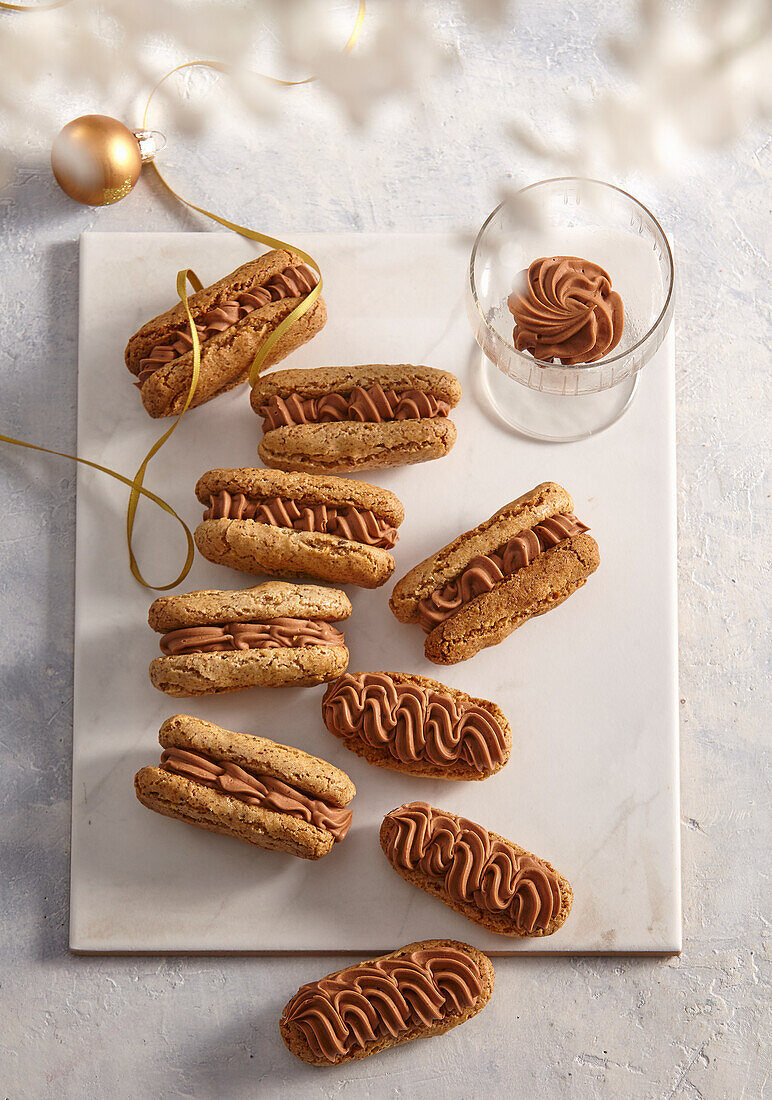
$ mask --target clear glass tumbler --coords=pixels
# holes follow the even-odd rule
[[[639,201],[617,187],[592,179],[563,177],[532,184],[498,206],[482,225],[472,249],[467,302],[475,339],[482,350],[482,381],[487,397],[500,418],[517,431],[531,437],[552,442],[580,440],[596,433],[616,421],[631,404],[638,382],[638,373],[660,347],[672,320],[674,305],[674,266],[669,242],[656,219]],[[533,259],[549,255],[573,255],[598,263],[607,271],[625,306],[625,324],[621,340],[610,356],[589,364],[566,365],[542,361],[513,347],[513,317],[506,300]]]

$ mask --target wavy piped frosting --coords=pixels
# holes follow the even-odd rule
[[[536,259],[522,275],[526,285],[525,293],[511,293],[507,305],[515,320],[513,339],[517,350],[530,352],[537,359],[549,361],[557,359],[564,365],[593,362],[610,353],[620,341],[624,327],[624,308],[620,295],[612,289],[611,279],[607,272],[597,264],[577,257],[553,256]]]
[[[343,840],[350,827],[354,815],[351,809],[332,806],[322,800],[311,798],[283,781],[271,776],[253,773],[232,762],[216,760],[204,754],[176,747],[164,748],[161,758],[161,768],[250,804],[303,819],[316,827],[331,832],[335,841]]]
[[[341,646],[345,644],[344,635],[328,622],[317,620],[278,617],[264,622],[237,622],[220,625],[187,626],[163,634],[160,640],[160,647],[164,655],[170,656],[269,648],[299,648],[307,646]]]
[[[539,554],[566,539],[590,529],[572,514],[556,514],[509,540],[495,552],[474,557],[459,576],[418,602],[418,623],[427,633],[459,610],[462,606],[483,593],[490,591],[499,581],[530,564]]]
[[[290,297],[304,297],[318,284],[318,277],[306,264],[287,267],[264,284],[223,303],[200,316],[194,323],[201,343],[218,333],[224,331],[255,310],[271,302]],[[154,346],[147,357],[141,360],[137,384],[141,386],[156,370],[191,350],[193,342],[187,325],[173,334],[173,341]]]
[[[405,764],[422,762],[446,768],[461,761],[482,773],[490,773],[504,761],[506,748],[504,731],[490,713],[478,705],[455,700],[452,696],[409,683],[397,683],[384,673],[349,674],[345,672],[329,690],[323,704],[323,717],[328,730],[344,739],[354,737],[375,748],[386,749],[392,758]]]
[[[409,389],[399,393],[392,389],[385,390],[379,383],[366,388],[358,386],[345,394],[335,392],[316,398],[304,398],[295,392],[284,398],[274,394],[258,412],[263,419],[263,431],[300,424],[325,423],[348,421],[380,423],[384,421],[446,417],[451,409],[449,403],[423,391]]]
[[[398,541],[398,531],[369,510],[351,506],[337,507],[315,504],[279,497],[258,501],[251,500],[243,493],[231,494],[226,489],[210,497],[210,504],[203,514],[204,520],[225,518],[240,520],[245,519],[300,531],[326,533],[373,546],[389,549]]]
[[[474,1006],[482,991],[482,980],[478,966],[470,956],[453,948],[416,950],[399,957],[389,957],[347,968],[330,977],[302,986],[286,1007],[284,1021],[302,1035],[314,1055],[330,1062],[386,1037],[396,1037],[415,1027],[431,1027],[449,1015],[463,1012]]]
[[[400,806],[386,816],[386,854],[393,865],[408,871],[418,871],[441,884],[454,901],[473,905],[486,913],[507,916],[521,935],[544,931],[560,910],[561,898],[557,876],[547,865],[529,855],[519,855],[509,844],[493,839],[485,828],[463,818],[455,818],[421,801]]]

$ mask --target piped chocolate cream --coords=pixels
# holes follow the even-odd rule
[[[231,327],[246,316],[271,302],[291,297],[304,297],[318,284],[318,277],[306,264],[286,268],[263,285],[254,287],[250,290],[209,310],[194,321],[199,339],[202,343],[214,335]],[[192,347],[192,337],[187,326],[173,333],[171,340],[153,347],[147,357],[141,360],[137,383],[140,387],[156,370],[190,351]]]
[[[304,398],[295,392],[285,398],[273,394],[266,404],[260,408],[259,414],[263,419],[263,432],[281,427],[303,424],[351,421],[380,423],[385,421],[445,417],[451,412],[449,403],[417,389],[409,389],[399,393],[392,389],[385,390],[379,383],[366,388],[358,386],[345,394],[335,392],[316,398]]]
[[[561,896],[557,876],[546,864],[527,854],[519,855],[512,846],[492,837],[484,827],[463,818],[458,819],[419,801],[398,807],[384,818],[386,855],[394,866],[409,871],[418,871],[442,885],[454,901],[472,904],[487,913],[507,915],[521,935],[544,931],[560,910]]]
[[[353,814],[351,809],[332,806],[321,800],[312,798],[286,783],[272,776],[255,774],[229,761],[218,761],[204,754],[176,747],[164,748],[161,758],[161,768],[249,804],[302,819],[318,828],[331,832],[335,841],[343,840],[351,825]]]
[[[330,977],[302,986],[286,1007],[283,1020],[301,1034],[314,1055],[330,1062],[386,1037],[396,1038],[413,1027],[430,1028],[450,1014],[463,1012],[474,1006],[481,993],[482,981],[478,966],[471,957],[454,948],[428,948],[410,952],[399,957],[387,957],[347,968]]]
[[[370,510],[357,508],[353,506],[335,507],[279,497],[259,501],[251,500],[243,493],[231,494],[226,489],[210,497],[210,503],[203,515],[204,520],[218,519],[251,520],[273,526],[289,528],[299,531],[326,533],[368,545],[388,549],[392,548],[398,540],[398,531]]]
[[[506,577],[527,566],[540,554],[565,540],[588,530],[587,526],[571,514],[556,514],[509,540],[495,552],[473,558],[460,575],[418,602],[418,624],[428,633],[477,596],[489,591]]]
[[[489,712],[476,704],[459,701],[448,695],[410,683],[397,683],[384,673],[349,674],[344,672],[326,696],[323,705],[323,717],[328,730],[344,739],[354,737],[375,748],[386,749],[395,760],[405,764],[423,762],[447,767],[461,760],[481,772],[490,772],[504,761],[506,748],[504,731]]]
[[[328,622],[320,620],[278,617],[264,622],[236,622],[219,625],[186,626],[163,634],[160,640],[160,647],[165,656],[234,651],[270,648],[299,648],[307,646],[341,646],[345,644],[344,635]]]
[[[571,255],[537,258],[522,275],[524,290],[510,294],[508,307],[515,320],[513,339],[516,350],[530,352],[536,359],[548,361],[556,359],[565,365],[594,362],[611,352],[620,341],[624,327],[624,308],[620,295],[613,290],[610,275],[597,264]]]

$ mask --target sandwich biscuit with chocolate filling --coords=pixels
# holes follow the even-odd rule
[[[360,366],[278,371],[257,380],[250,397],[253,410],[262,418],[264,434],[257,451],[266,466],[292,471],[316,473],[341,473],[417,463],[441,457],[450,451],[456,440],[456,427],[447,416],[461,398],[461,387],[454,374],[425,366],[372,364]]]
[[[148,619],[151,628],[162,635],[160,645],[163,654],[152,662],[149,669],[152,685],[169,695],[181,697],[215,694],[250,687],[312,686],[335,679],[347,667],[349,656],[343,634],[332,624],[351,615],[349,598],[338,589],[273,581],[240,591],[208,590],[158,598],[150,607]]]
[[[425,655],[437,664],[453,664],[473,656],[483,648],[497,644],[530,619],[556,607],[576,591],[599,566],[599,550],[586,525],[573,514],[573,501],[567,491],[556,483],[544,483],[505,506],[489,518],[413,568],[395,585],[389,605],[399,621],[418,624],[426,632]]]
[[[384,584],[394,571],[394,560],[390,552],[399,537],[397,529],[405,517],[403,505],[392,492],[366,483],[327,476],[285,473],[275,470],[245,468],[210,470],[196,484],[196,495],[205,507],[204,518],[195,531],[196,546],[207,560],[249,573],[289,577],[308,576],[337,583],[352,583],[369,589]]]
[[[192,295],[188,301],[200,342],[200,374],[190,408],[202,404],[246,381],[254,358],[261,345],[318,283],[318,275],[298,256],[284,249],[271,251],[247,263],[225,277]],[[128,368],[136,377],[144,408],[154,418],[179,414],[190,390],[193,366],[192,340],[185,307],[181,302],[144,325],[128,342],[124,356]],[[326,323],[326,307],[321,297],[282,335],[269,354],[264,366],[275,364],[311,339]]]
[[[162,751],[160,765],[144,767],[135,775],[135,792],[140,802],[151,810],[213,832],[231,836],[261,848],[314,860],[327,856],[335,843],[344,840],[353,819],[349,804],[357,791],[349,777],[337,768],[302,751],[265,738],[233,732],[189,715],[178,714],[166,720],[158,732]]]

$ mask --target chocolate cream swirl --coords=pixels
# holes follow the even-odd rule
[[[430,1028],[449,1015],[463,1012],[474,1006],[482,992],[482,980],[476,961],[455,948],[433,948],[413,951],[400,957],[387,957],[347,968],[330,977],[303,986],[286,1006],[284,1018],[286,1024],[300,1033],[315,1056],[331,1062],[380,1039],[399,1036],[413,1027]]]
[[[490,590],[505,577],[530,564],[539,554],[565,540],[590,529],[572,514],[556,514],[509,540],[494,553],[473,557],[460,575],[418,602],[418,624],[428,633],[474,598]]]
[[[318,277],[306,264],[286,268],[261,286],[257,286],[233,299],[224,302],[201,315],[194,323],[201,343],[218,333],[224,331],[254,311],[271,302],[290,297],[302,297],[309,293],[318,283]],[[140,361],[138,384],[142,385],[156,370],[190,351],[192,347],[192,339],[188,326],[173,333],[174,341],[154,346],[147,357]]]
[[[260,501],[252,501],[243,493],[231,494],[226,489],[210,497],[210,504],[203,516],[204,520],[219,519],[253,520],[273,526],[289,528],[300,531],[326,533],[372,546],[389,549],[399,540],[397,530],[369,510],[349,506],[337,507],[320,504],[310,504],[295,500],[278,497]]]
[[[343,840],[350,827],[354,815],[351,809],[332,806],[322,800],[312,798],[273,776],[254,774],[232,762],[215,760],[203,754],[175,747],[164,748],[161,758],[161,768],[205,786],[212,788],[246,803],[302,819],[318,828],[331,832],[335,841]]]
[[[267,431],[281,427],[302,424],[350,421],[379,423],[394,420],[446,417],[451,409],[449,403],[423,391],[409,389],[399,393],[392,389],[385,390],[379,383],[367,388],[358,386],[345,394],[335,392],[316,398],[304,398],[296,392],[284,398],[274,394],[258,412],[263,419],[263,430]]]
[[[548,361],[556,359],[565,365],[594,362],[611,352],[620,341],[624,327],[624,310],[621,296],[613,290],[610,277],[599,265],[577,257],[555,256],[536,259],[522,275],[526,285],[526,291],[511,293],[507,305],[515,320],[513,339],[517,350],[530,352],[536,359]]]
[[[491,714],[476,704],[457,701],[451,696],[411,683],[397,683],[384,673],[349,674],[345,672],[331,688],[323,703],[323,715],[326,726],[333,733],[344,738],[356,737],[369,746],[386,750],[393,759],[405,764],[427,762],[444,768],[460,761],[483,773],[490,772],[503,761],[506,747],[504,732]]]
[[[544,930],[560,910],[561,898],[557,876],[546,864],[529,855],[519,855],[510,844],[492,839],[486,828],[462,818],[455,818],[421,801],[400,806],[386,816],[386,854],[395,867],[408,871],[418,871],[442,885],[452,901],[473,905],[486,913],[507,916],[522,935]]]
[[[327,621],[278,617],[264,622],[237,622],[220,625],[187,626],[165,633],[160,640],[160,649],[167,656],[273,648],[299,648],[307,646],[344,646],[344,635]]]

